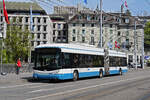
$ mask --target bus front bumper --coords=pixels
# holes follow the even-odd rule
[[[33,78],[38,79],[60,79],[61,77],[61,75],[59,74],[44,74],[46,73],[43,74],[39,73],[41,74],[37,73],[33,73]]]

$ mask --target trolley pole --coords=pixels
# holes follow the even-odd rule
[[[100,0],[100,43],[99,44],[101,49],[102,47],[102,29],[103,31],[102,26],[102,0]]]
[[[2,75],[2,70],[3,60],[2,62],[3,56],[3,40],[2,29],[0,29],[0,34],[1,46],[1,73]],[[0,28],[2,28],[2,20],[1,22],[2,18],[1,20],[2,16],[2,11],[1,13],[2,9],[0,7]]]

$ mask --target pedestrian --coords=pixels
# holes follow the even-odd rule
[[[18,75],[21,67],[21,63],[20,58],[17,60],[17,64],[16,73]]]

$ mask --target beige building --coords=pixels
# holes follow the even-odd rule
[[[15,25],[20,26],[22,30],[27,29],[31,31],[31,32],[34,37],[34,38],[35,39],[31,40],[31,44],[33,48],[38,45],[43,44],[50,43],[52,40],[52,36],[51,38],[52,32],[52,28],[51,30],[52,23],[49,17],[43,9],[38,5],[34,3],[20,2],[5,2],[7,8],[8,16],[10,22],[9,26]],[[32,5],[32,12],[33,26],[33,30],[30,30],[30,24],[31,26],[30,15],[30,8]],[[2,20],[0,20],[4,23],[5,21],[4,16],[3,18],[1,14]],[[2,7],[2,2],[0,2],[0,7]]]
[[[136,51],[137,59],[138,63],[140,63],[141,56],[142,52],[141,47],[142,49],[142,40],[143,28],[142,24],[138,21],[136,21],[136,35],[135,32],[135,17],[132,16],[127,14],[128,13],[107,13],[103,12],[103,33],[102,38],[103,44],[103,48],[107,48],[114,49],[120,51],[126,52],[128,56],[128,62],[133,62],[134,58],[135,60],[136,58],[134,55],[135,51],[135,47],[137,52]],[[69,18],[68,27],[68,42],[71,43],[80,43],[81,45],[84,44],[94,45],[95,47],[99,47],[100,35],[100,16],[99,12],[95,11],[85,11],[83,10],[70,19]],[[115,47],[115,42],[117,42],[118,48]]]
[[[62,16],[55,14],[51,15],[50,14],[50,18],[52,22],[52,30],[53,34],[51,35],[52,39],[52,42],[57,43],[68,43],[68,25],[66,21],[66,17],[68,16],[64,17],[66,16]]]

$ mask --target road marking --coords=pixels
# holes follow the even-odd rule
[[[29,84],[18,85],[10,86],[0,87],[1,89],[12,88],[20,87],[33,85],[38,85],[43,83],[31,83]]]
[[[37,88],[39,87],[50,86],[54,84],[47,84],[45,85],[41,85],[29,87],[27,88]]]
[[[105,86],[118,83],[126,81],[131,81],[139,79],[146,78],[150,77],[150,76],[146,76],[148,77],[142,77],[127,79],[118,81],[106,83],[97,85],[90,86],[82,88],[71,90],[61,92],[47,95],[35,97],[33,98],[29,98],[25,100],[35,100],[48,97],[54,96],[61,95],[74,92],[85,90],[97,87],[104,86]],[[42,92],[43,92],[43,91],[42,90]]]
[[[41,89],[33,91],[28,92],[27,94],[33,93],[46,91],[59,89],[67,87],[76,86],[74,85],[67,85],[63,87],[59,87],[48,89]]]

